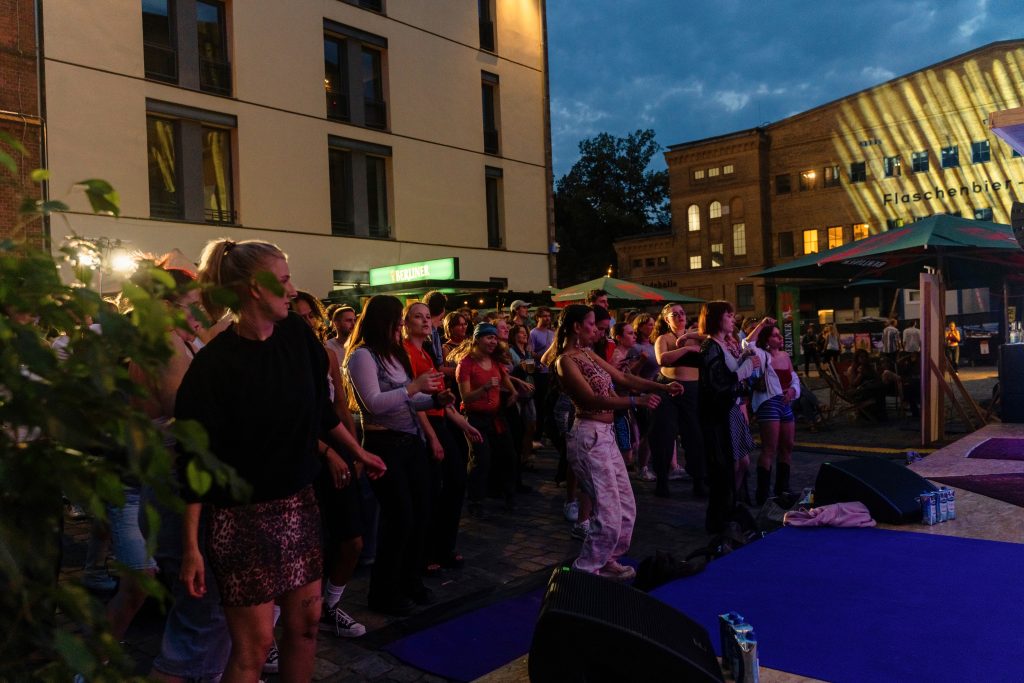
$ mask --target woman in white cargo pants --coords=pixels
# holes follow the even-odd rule
[[[648,393],[635,396],[616,396],[613,383],[621,390],[661,392],[677,395],[683,391],[679,383],[666,385],[623,374],[592,352],[590,348],[600,333],[595,325],[593,310],[586,306],[571,305],[562,310],[555,340],[541,361],[555,366],[561,385],[575,406],[576,419],[567,436],[567,457],[580,484],[593,500],[590,531],[572,567],[614,580],[627,581],[636,576],[633,569],[617,561],[629,548],[635,516],[636,506],[627,472],[614,436],[612,411],[639,405],[653,410],[661,400],[656,393]]]

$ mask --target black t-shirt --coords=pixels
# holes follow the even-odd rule
[[[320,467],[316,446],[317,439],[339,423],[329,399],[326,351],[303,320],[291,312],[288,317],[275,324],[274,332],[264,341],[242,338],[233,324],[197,353],[180,386],[176,400],[175,418],[199,421],[208,431],[211,451],[253,486],[250,502],[274,500],[295,494],[313,481]],[[203,500],[222,506],[238,505],[226,491],[215,486]],[[187,500],[197,500],[189,487],[184,484],[182,493]]]

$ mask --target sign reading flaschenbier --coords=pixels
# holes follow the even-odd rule
[[[429,280],[453,280],[459,278],[459,263],[458,258],[446,258],[433,260],[394,265],[369,269],[370,286],[413,282]]]

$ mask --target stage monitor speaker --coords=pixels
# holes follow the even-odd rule
[[[1003,422],[1010,423],[1024,423],[1024,344],[1004,344],[999,347],[999,366],[998,370],[1000,394],[1000,417]]]
[[[723,681],[722,673],[707,631],[701,626],[680,612],[636,589],[587,573],[562,567],[553,571],[535,629],[529,656],[529,675],[532,683],[579,683],[599,681],[614,681],[618,683],[660,681]]]
[[[863,502],[876,521],[893,524],[920,523],[922,512],[918,496],[923,492],[936,490],[935,486],[905,466],[877,457],[861,457],[842,462],[826,462],[821,465],[816,479],[814,497],[815,505],[856,501]]]
[[[1010,214],[1011,222],[1011,226],[1016,239],[1022,248],[1024,248],[1024,203],[1014,201],[1012,205]]]

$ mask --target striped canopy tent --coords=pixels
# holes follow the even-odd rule
[[[574,303],[584,303],[590,291],[601,289],[608,292],[609,302],[611,306],[632,305],[652,305],[670,302],[689,303],[701,303],[705,300],[687,296],[667,290],[647,286],[637,283],[610,277],[603,277],[560,289],[552,298],[553,303],[561,307]]]

